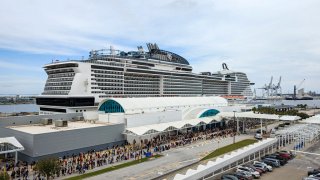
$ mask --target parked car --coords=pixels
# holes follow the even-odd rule
[[[252,180],[253,178],[251,174],[245,171],[240,171],[242,172],[238,171],[240,172],[236,172],[234,175],[240,179],[243,180]]]
[[[254,161],[253,164],[254,165],[258,165],[262,167],[267,169],[268,172],[272,172],[273,169],[272,166],[269,165],[263,162],[258,161]]]
[[[254,138],[258,140],[262,140],[263,138],[261,134],[260,133],[256,133],[254,137]]]
[[[261,170],[263,172],[261,173],[265,173],[268,172],[268,168],[267,167],[260,164],[253,164],[252,166],[256,168],[257,169]]]
[[[224,174],[226,175],[222,175],[221,180],[238,180],[240,179],[233,174]]]
[[[273,167],[280,167],[280,162],[277,160],[269,158],[265,158],[264,160],[263,158],[263,162],[267,164],[268,165],[272,166]]]
[[[292,159],[296,156],[290,151],[279,151],[275,153],[278,154],[283,157],[289,159],[287,160]]]
[[[261,175],[267,171],[262,168],[258,168],[252,165],[248,165],[245,167],[248,167],[260,173],[260,175]]]
[[[265,158],[270,158],[274,159],[279,160],[281,166],[282,164],[282,166],[285,165],[287,162],[287,160],[279,156],[275,155],[266,155]]]
[[[245,171],[249,173],[255,178],[259,178],[260,177],[260,173],[259,172],[254,170],[251,168],[242,166],[238,166],[236,171],[238,172]]]
[[[316,178],[320,178],[320,173],[316,174],[313,174],[308,177]]]
[[[306,177],[301,180],[320,180],[320,178],[310,177]]]
[[[320,167],[319,169],[315,169],[311,171],[308,171],[308,176],[315,174],[319,174],[320,172]]]

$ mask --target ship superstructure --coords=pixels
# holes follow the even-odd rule
[[[102,99],[110,97],[157,97],[190,96],[230,96],[243,97],[252,96],[252,92],[250,88],[250,82],[245,73],[230,71],[227,66],[223,63],[223,70],[214,73],[208,72],[203,72],[199,74],[192,72],[192,67],[186,59],[175,53],[162,50],[155,44],[148,43],[147,45],[149,52],[145,52],[141,46],[138,46],[138,51],[132,51],[126,52],[113,49],[115,48],[96,50],[92,50],[87,60],[56,61],[43,67],[48,75],[43,94],[37,97],[37,103],[40,107],[40,114],[78,112],[94,110]]]

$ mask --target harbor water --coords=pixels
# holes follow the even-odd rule
[[[28,112],[39,112],[39,107],[35,104],[14,104],[12,105],[0,105],[0,112],[3,113],[11,113]]]

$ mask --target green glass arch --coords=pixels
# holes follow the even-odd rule
[[[207,110],[200,115],[199,118],[201,118],[213,116],[217,115],[217,114],[221,112],[215,109],[209,109]]]
[[[99,108],[99,111],[104,111],[106,113],[124,113],[124,109],[123,108],[118,102],[111,99],[112,100],[108,100],[103,103]]]

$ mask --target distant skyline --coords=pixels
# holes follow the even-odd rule
[[[140,45],[147,49],[145,43],[149,42],[158,44],[161,49],[174,52],[186,58],[193,67],[193,72],[209,71],[214,72],[222,69],[221,63],[227,63],[230,70],[245,72],[250,80],[257,84],[251,88],[257,88],[269,83],[272,75],[276,85],[281,75],[283,93],[292,93],[294,84],[298,85],[305,78],[303,86],[307,91],[315,91],[320,94],[320,29],[320,1],[316,0],[266,0],[262,1],[250,0],[174,0],[152,1],[142,0],[132,1],[128,0],[108,1],[96,0],[88,1],[80,0],[76,1],[66,0],[45,1],[35,0],[24,1],[10,0],[1,0],[0,8],[0,94],[40,94],[43,90],[47,76],[42,67],[53,60],[81,59],[83,55],[86,59],[90,50],[113,47],[122,50],[134,50]]]

